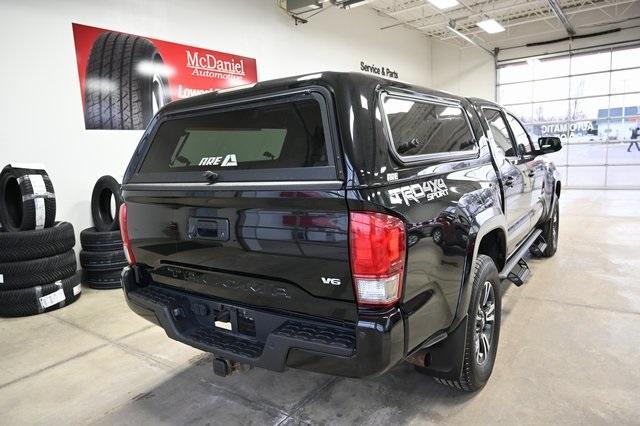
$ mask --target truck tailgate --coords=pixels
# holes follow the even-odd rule
[[[128,208],[128,225],[131,244],[139,264],[145,268],[156,283],[250,306],[351,321],[355,320],[357,312],[351,278],[348,248],[348,212],[343,181],[340,177],[331,134],[326,93],[306,93],[287,94],[281,99],[260,101],[161,119],[145,155],[132,179],[124,184],[124,195]]]

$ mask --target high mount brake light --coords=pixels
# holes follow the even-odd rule
[[[399,300],[402,290],[406,252],[406,234],[404,222],[396,217],[381,213],[367,212],[351,212],[349,225],[350,257],[354,288],[358,305],[376,307],[387,307],[394,304]]]
[[[120,230],[122,239],[125,256],[129,265],[133,266],[136,262],[135,256],[132,249],[131,245],[128,231],[127,212],[127,206],[124,202],[120,207],[119,214]]]

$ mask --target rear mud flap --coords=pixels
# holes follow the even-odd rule
[[[464,358],[464,349],[466,338],[468,320],[468,316],[465,316],[464,320],[451,332],[447,338],[430,348],[426,349],[427,359],[427,367],[415,367],[419,370],[434,377],[455,380],[459,380],[461,374]]]

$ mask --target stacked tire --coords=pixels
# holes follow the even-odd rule
[[[121,288],[121,271],[127,264],[120,232],[118,216],[123,201],[120,190],[120,185],[112,176],[102,176],[96,183],[93,190],[91,205],[93,221],[95,226],[82,231],[80,235],[82,250],[80,254],[80,262],[84,270],[83,282],[89,287],[97,289],[108,289]]]
[[[76,258],[73,250],[75,239],[73,226],[67,222],[55,222],[55,195],[51,181],[45,170],[22,167],[13,167],[9,165],[0,172],[0,222],[2,226],[0,233],[0,316],[5,317],[27,316],[50,311],[66,306],[76,301],[81,296],[80,276],[77,270]]]

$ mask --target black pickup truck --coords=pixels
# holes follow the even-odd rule
[[[404,359],[444,384],[463,390],[480,390],[491,375],[499,339],[502,280],[522,284],[530,272],[523,257],[528,250],[535,256],[552,257],[557,247],[560,183],[557,170],[543,155],[560,149],[559,138],[543,138],[533,142],[517,119],[493,102],[459,97],[365,74],[324,72],[229,89],[170,103],[154,117],[136,150],[124,177],[123,194],[126,203],[119,213],[123,239],[130,266],[123,271],[123,286],[130,309],[164,328],[169,337],[214,354],[214,371],[222,376],[248,365],[279,371],[289,367],[352,377],[379,375]]]

